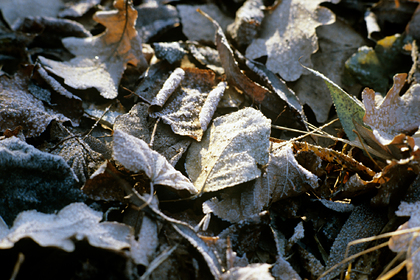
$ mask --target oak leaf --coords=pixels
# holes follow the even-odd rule
[[[131,64],[141,69],[146,68],[147,63],[142,53],[142,49],[141,40],[134,26],[137,16],[137,11],[126,4],[124,0],[118,0],[114,2],[114,6],[117,10],[98,12],[94,15],[93,19],[99,23],[103,24],[107,29],[104,33],[96,36],[85,38],[80,38],[70,37],[62,40],[64,46],[77,57],[65,62],[58,62],[43,57],[39,57],[40,63],[51,72],[64,79],[65,84],[77,89],[81,89],[96,88],[104,98],[114,99],[118,94],[118,86],[127,64]]]

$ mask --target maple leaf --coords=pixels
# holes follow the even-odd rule
[[[147,63],[142,53],[142,49],[141,40],[137,32],[134,28],[137,16],[137,11],[126,4],[124,0],[116,0],[113,5],[117,10],[98,12],[94,15],[93,19],[102,24],[108,29],[105,32],[99,35],[82,39],[73,37],[62,39],[63,44],[69,51],[73,53],[76,57],[66,62],[58,62],[43,57],[39,57],[40,62],[51,72],[63,78],[65,83],[74,88],[79,89],[96,88],[104,98],[114,99],[118,94],[118,86],[122,75],[128,63],[142,69],[147,67]]]

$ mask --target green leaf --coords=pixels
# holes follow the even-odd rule
[[[350,141],[354,141],[357,137],[357,136],[353,131],[355,128],[353,121],[353,118],[356,122],[364,124],[363,119],[365,113],[365,109],[363,103],[354,97],[347,93],[336,84],[325,76],[317,71],[302,65],[306,69],[317,76],[323,79],[327,86],[329,90],[339,118],[343,128],[348,137]]]

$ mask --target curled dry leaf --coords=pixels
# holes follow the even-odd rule
[[[130,248],[130,244],[129,239],[132,234],[132,229],[126,225],[114,222],[100,222],[103,216],[101,212],[93,210],[83,203],[72,203],[59,211],[57,214],[46,214],[31,210],[20,213],[14,222],[13,227],[8,230],[8,234],[0,240],[0,249],[8,249],[13,247],[15,243],[24,238],[30,238],[43,247],[56,247],[68,252],[71,252],[75,250],[74,240],[82,240],[86,238],[91,245],[93,246],[111,250],[120,250],[124,248]]]
[[[141,41],[134,27],[137,16],[137,12],[123,0],[115,0],[114,7],[118,10],[103,12],[97,12],[94,16],[94,20],[104,25],[108,29],[103,33],[94,37],[82,38],[69,37],[62,40],[63,44],[69,51],[73,53],[76,57],[67,62],[58,62],[43,57],[39,57],[41,64],[49,71],[63,78],[65,83],[73,88],[80,89],[96,88],[104,98],[114,99],[118,94],[118,87],[123,73],[128,63],[134,65],[140,69],[146,69],[147,63],[142,53],[142,48]]]
[[[271,122],[261,112],[249,107],[239,111],[217,118],[213,122],[210,128],[205,133],[201,142],[192,143],[191,147],[189,148],[185,164],[186,170],[194,185],[199,192],[209,192],[219,190],[252,180],[261,176],[261,171],[259,167],[264,166],[268,161],[268,155],[270,127]]]
[[[278,74],[287,81],[295,81],[301,76],[304,70],[299,64],[299,58],[303,56],[301,63],[311,66],[310,55],[315,52],[318,48],[317,38],[315,30],[318,26],[334,23],[335,18],[334,14],[326,8],[318,6],[323,0],[315,0],[311,1],[301,0],[287,0],[281,2],[272,13],[265,17],[262,24],[260,38],[253,41],[246,51],[246,56],[253,59],[268,55],[266,66],[272,71]]]
[[[167,99],[169,94],[173,93],[170,98],[165,104],[161,111],[151,113],[150,116],[154,118],[162,118],[164,122],[170,125],[172,129],[176,134],[189,136],[198,141],[201,141],[203,134],[211,120],[226,87],[226,82],[221,82],[214,88],[215,78],[214,73],[210,70],[191,69],[191,68],[183,70],[178,68],[179,71],[175,70],[168,79],[161,90],[153,101],[148,111],[152,111],[156,110],[157,104],[162,104]],[[181,83],[180,74],[184,78]],[[177,87],[180,82],[181,87]],[[170,87],[165,86],[170,83]]]
[[[398,74],[394,76],[394,85],[388,92],[385,98],[376,105],[375,98],[375,93],[373,90],[366,88],[362,94],[364,105],[366,109],[366,113],[363,119],[365,124],[371,127],[376,138],[384,145],[388,144],[393,140],[394,136],[400,133],[406,133],[414,131],[418,129],[420,125],[420,116],[418,113],[418,109],[420,106],[420,85],[418,84],[413,85],[405,94],[400,97],[399,93],[404,85],[407,74]]]
[[[144,171],[151,181],[150,183],[168,186],[180,191],[185,190],[192,194],[197,194],[198,192],[194,186],[182,173],[178,171],[161,155],[153,150],[142,140],[128,134],[120,130],[114,130],[113,153],[113,158],[122,164],[124,167],[133,172]]]

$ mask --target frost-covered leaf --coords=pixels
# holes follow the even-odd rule
[[[64,9],[58,13],[59,17],[81,17],[96,5],[99,5],[101,1],[99,0],[66,0],[64,4]]]
[[[348,243],[355,240],[372,236],[378,234],[386,223],[386,218],[384,214],[374,211],[365,205],[360,205],[355,207],[355,208],[344,225],[341,229],[331,248],[329,258],[326,266],[326,270],[343,260],[346,252],[346,248]],[[367,247],[368,243],[364,243],[358,244],[350,247],[347,257],[363,251]],[[332,279],[339,274],[341,269],[344,265],[338,267],[321,279]]]
[[[262,24],[260,37],[252,42],[246,51],[246,56],[253,59],[268,55],[266,66],[272,71],[278,74],[287,81],[295,81],[301,76],[304,70],[299,65],[299,58],[303,56],[301,62],[306,65],[312,66],[310,59],[310,55],[318,49],[318,45],[315,30],[318,26],[334,23],[335,18],[334,14],[326,8],[318,6],[323,0],[314,0],[310,1],[302,0],[287,0],[281,2],[272,13],[265,17]]]
[[[231,192],[224,192],[220,194],[220,199],[215,197],[203,203],[203,212],[211,212],[217,216],[232,223],[236,223],[262,211],[263,207],[268,206],[271,198],[271,194],[264,186],[262,177],[261,177],[252,182],[246,183],[246,186],[241,186],[239,191],[235,189]]]
[[[218,23],[218,22],[202,11],[199,12],[213,23],[216,30],[215,43],[218,51],[222,66],[225,71],[227,80],[230,86],[234,86],[245,94],[249,96],[253,101],[259,104],[262,103],[268,94],[268,90],[261,86],[256,83],[250,79],[243,73],[241,71],[234,57],[233,52],[222,29]]]
[[[148,105],[143,103],[139,103],[134,105],[130,112],[117,118],[114,125],[114,130],[118,129],[128,134],[136,137],[148,143],[150,143],[153,130],[156,123],[155,119],[148,117]],[[174,134],[169,126],[159,121],[156,128],[152,149],[158,152],[162,155],[174,166],[186,151],[192,140],[191,138]]]
[[[179,81],[180,87],[178,87],[178,81],[172,79],[173,75],[177,70],[174,71],[165,83],[162,89],[153,100],[149,110],[155,111],[156,106],[164,103],[162,110],[150,114],[151,117],[156,118],[160,117],[166,123],[170,125],[172,129],[176,134],[189,136],[198,141],[201,141],[204,132],[209,124],[226,87],[226,82],[221,82],[215,87],[215,78],[214,74],[211,70],[189,69],[182,70],[178,68],[184,74],[182,81]],[[168,94],[172,94],[170,98],[166,101]],[[171,89],[165,87],[170,83]]]
[[[80,89],[96,88],[104,98],[114,99],[118,94],[118,87],[123,73],[128,63],[134,65],[139,68],[145,68],[147,64],[142,53],[142,47],[140,38],[134,27],[137,16],[137,12],[130,6],[126,8],[127,3],[123,0],[116,0],[113,5],[117,10],[102,12],[97,12],[94,16],[94,20],[108,28],[105,32],[99,35],[82,39],[73,37],[62,39],[63,45],[76,57],[66,62],[58,62],[43,57],[39,57],[41,64],[51,72],[63,78],[65,83],[73,88]]]
[[[235,279],[238,280],[274,280],[275,278],[270,274],[269,269],[273,266],[269,264],[254,263],[249,265],[245,267],[235,267],[227,271],[222,275],[220,279],[225,280]]]
[[[406,252],[406,259],[407,279],[418,279],[420,272],[420,255],[418,251],[420,247],[420,238],[418,235],[418,231],[413,232],[404,234],[399,234],[400,231],[408,230],[413,228],[420,227],[420,222],[419,218],[420,214],[420,200],[413,203],[401,202],[398,209],[399,210],[394,213],[398,216],[409,216],[410,218],[407,222],[401,225],[395,232],[396,234],[390,238],[389,242],[389,248],[394,252]]]
[[[163,5],[158,5],[154,2],[147,2],[135,7],[138,13],[138,17],[136,23],[136,29],[140,31],[141,36],[144,42],[148,42],[151,38],[158,37],[162,33],[166,32],[171,29],[179,25],[180,21],[178,13],[175,7],[171,5],[167,4]]]
[[[183,32],[189,40],[194,41],[205,41],[210,42],[214,40],[214,36],[215,28],[205,19],[195,10],[199,9],[203,11],[219,22],[223,29],[226,30],[227,26],[233,22],[233,19],[228,17],[220,10],[216,4],[205,4],[203,5],[177,5],[182,24]]]
[[[318,186],[318,177],[313,174],[301,166],[296,160],[292,150],[293,144],[291,143],[283,144],[285,143],[273,143],[271,148],[270,159],[267,169],[267,173],[266,175],[268,187],[272,197],[272,202],[274,202],[287,197],[295,196],[307,191],[309,188],[316,189]]]
[[[264,17],[264,14],[261,7],[264,7],[262,0],[248,0],[237,10],[236,15],[235,22],[228,26],[227,30],[232,39],[240,46],[242,47],[246,46],[252,42],[252,41],[257,35],[261,27],[261,23]]]
[[[388,92],[385,98],[378,103],[375,100],[375,92],[372,90],[367,88],[362,92],[363,102],[366,109],[366,113],[363,119],[365,124],[371,127],[376,138],[384,145],[389,144],[398,133],[406,133],[417,130],[420,125],[420,116],[418,113],[418,109],[420,106],[420,84],[415,84],[409,88],[405,94],[400,97],[400,91],[404,85],[407,74],[398,74],[394,76],[394,85]]]
[[[353,54],[354,50],[363,45],[365,41],[363,37],[346,23],[339,19],[331,25],[320,26],[316,29],[319,43],[319,50],[310,57],[313,64],[313,68],[325,75],[342,88],[345,81],[345,69],[344,64],[347,59]],[[322,80],[312,75],[303,75],[296,83],[293,87],[302,105],[307,104],[313,111],[318,122],[323,123],[327,121],[328,117],[333,101],[329,92],[328,88]],[[346,88],[349,94],[359,94],[361,89],[360,86]]]
[[[359,123],[363,123],[363,117],[365,113],[365,109],[362,103],[355,97],[351,96],[342,89],[339,86],[319,72],[307,67],[303,67],[315,75],[323,79],[326,84],[328,88],[337,112],[339,118],[345,132],[350,141],[353,141],[357,139],[357,135],[353,131],[355,127],[353,120]]]
[[[40,135],[47,127],[52,120],[65,121],[69,120],[69,119],[44,105],[42,101],[30,94],[28,88],[30,84],[29,75],[32,68],[26,68],[26,69],[15,74],[12,79],[4,75],[0,77],[0,129],[3,131],[7,129],[13,129],[21,124],[25,137],[35,137]]]
[[[269,138],[270,132],[270,120],[263,116],[261,112],[249,107],[239,111],[217,118],[213,122],[211,126],[204,135],[202,141],[193,143],[189,149],[186,160],[186,170],[194,185],[199,192],[209,192],[219,190],[252,180],[261,176],[261,172],[260,167],[268,163],[268,158]]]
[[[52,212],[63,207],[71,202],[84,200],[84,196],[77,187],[77,178],[72,170],[62,157],[42,152],[12,136],[0,142],[0,214],[9,225],[21,210],[34,209],[45,212]]]
[[[8,235],[0,240],[0,248],[5,249],[12,248],[16,242],[24,238],[30,238],[43,247],[56,247],[66,251],[71,252],[75,250],[74,240],[80,240],[87,239],[92,246],[113,250],[119,250],[130,247],[129,239],[132,234],[132,229],[126,225],[114,222],[101,222],[103,214],[100,212],[93,210],[83,203],[72,203],[59,211],[57,214],[45,214],[32,210],[23,212],[18,215],[9,231]]]
[[[114,159],[121,163],[124,167],[133,172],[144,171],[154,185],[156,184],[168,186],[180,191],[185,190],[192,194],[196,194],[197,192],[193,185],[182,173],[178,171],[161,155],[153,150],[143,141],[120,130],[114,130],[113,153]]]
[[[58,1],[40,0],[33,0],[29,1],[25,0],[4,0],[0,2],[0,7],[3,16],[11,27],[18,18],[24,18],[30,16],[38,16],[53,17],[57,17],[58,13],[64,6],[63,1],[57,0]]]
[[[272,268],[272,275],[276,278],[274,279],[291,280],[301,280],[301,278],[298,274],[293,268],[288,261],[286,261],[283,257],[279,256],[278,255],[277,259]]]

